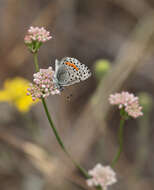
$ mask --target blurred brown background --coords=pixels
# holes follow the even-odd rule
[[[119,121],[119,112],[108,104],[108,97],[110,93],[118,92],[122,90],[126,90],[138,94],[144,91],[153,101],[154,89],[154,77],[153,73],[154,67],[153,61],[154,49],[154,0],[51,0],[24,0],[20,1],[14,0],[0,0],[0,84],[2,89],[3,83],[7,78],[12,78],[18,76],[31,80],[34,72],[33,57],[27,50],[23,41],[24,37],[29,26],[43,26],[51,32],[53,39],[43,45],[40,50],[39,55],[39,63],[42,68],[46,68],[50,65],[54,66],[54,60],[67,56],[75,57],[87,65],[91,69],[93,74],[91,78],[79,84],[69,87],[63,92],[61,96],[50,96],[47,101],[53,119],[57,128],[67,147],[75,159],[87,169],[91,169],[98,161],[104,165],[110,164],[118,147],[117,136],[117,132]],[[0,190],[21,190],[78,189],[88,189],[88,188],[78,172],[67,158],[59,147],[47,121],[42,105],[39,103],[31,108],[30,112],[23,115],[10,105],[6,103],[0,103]],[[148,106],[148,110],[143,118],[135,120],[130,120],[126,123],[124,136],[125,140],[124,145],[124,151],[115,169],[118,177],[118,183],[109,188],[115,190],[129,189],[134,190],[154,190],[154,157],[153,148],[154,138],[153,115],[154,111],[152,101]],[[97,79],[97,74],[94,69],[96,61],[100,59],[105,59],[109,61],[111,65],[110,71],[100,80]],[[71,99],[66,98],[72,94]]]

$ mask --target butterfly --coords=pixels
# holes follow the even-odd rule
[[[63,90],[65,86],[69,86],[80,82],[85,80],[91,76],[91,73],[87,66],[83,64],[78,60],[75,58],[67,57],[63,57],[59,62],[56,58],[55,63],[55,71],[53,79],[54,87],[59,90],[61,91]]]

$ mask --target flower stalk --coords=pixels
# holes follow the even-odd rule
[[[64,151],[71,160],[73,163],[79,170],[86,179],[90,178],[91,177],[84,168],[83,168],[75,161],[74,160],[66,149],[56,129],[53,122],[50,114],[48,110],[47,104],[46,103],[45,98],[41,97],[43,98],[41,98],[44,109],[49,122],[50,126],[51,127],[58,142],[63,151]],[[39,71],[38,58],[37,52],[35,52],[34,55],[34,59],[35,69],[37,73]]]
[[[96,190],[103,190],[101,186],[96,186],[96,188],[95,186]]]
[[[35,68],[36,72],[39,72],[38,57],[37,52],[33,54],[34,56],[34,60]]]
[[[123,117],[121,117],[119,129],[118,134],[119,148],[113,160],[111,165],[112,167],[113,169],[115,165],[119,159],[122,151],[123,149],[123,138],[124,124],[126,119]]]

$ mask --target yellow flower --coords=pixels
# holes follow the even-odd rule
[[[17,77],[13,79],[7,79],[4,83],[4,89],[2,90],[0,90],[0,102],[7,102],[12,104],[21,112],[28,112],[33,104],[37,103],[39,101],[33,101],[30,96],[27,96],[27,89],[29,86],[29,81],[25,79],[20,77]]]

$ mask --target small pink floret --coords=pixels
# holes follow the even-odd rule
[[[137,97],[132,93],[124,92],[119,93],[112,94],[109,96],[109,100],[110,104],[114,105],[118,105],[119,109],[124,108],[125,110],[128,114],[130,116],[134,118],[136,118],[143,115],[142,111],[142,107],[139,104],[139,102],[138,97]]]
[[[34,79],[33,80],[33,84],[31,83],[29,88],[26,90],[28,90],[28,94],[31,95],[33,100],[37,99],[38,98],[44,97],[44,98],[50,95],[51,93],[51,95],[60,94],[60,91],[59,90],[54,88],[53,78],[54,74],[54,72],[52,68],[52,67],[47,68],[49,69],[39,69],[41,70],[33,75]]]
[[[117,182],[116,175],[116,174],[113,169],[109,166],[104,166],[98,163],[93,169],[88,171],[88,174],[92,177],[86,181],[88,186],[101,186],[103,190],[107,190],[107,187]]]
[[[28,30],[28,32],[24,39],[25,43],[26,43],[28,44],[34,42],[32,41],[45,42],[51,39],[52,37],[50,34],[49,30],[48,32],[44,27],[38,28],[40,27],[35,27],[31,26]]]

